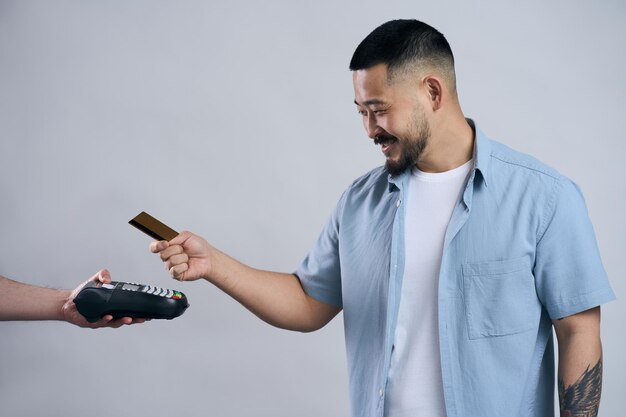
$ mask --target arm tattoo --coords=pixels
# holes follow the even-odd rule
[[[564,385],[562,378],[559,378],[558,385],[560,404],[560,413],[561,417],[596,417],[598,412],[600,398],[601,394],[602,374],[602,357],[592,369],[587,368],[580,378],[567,388]]]

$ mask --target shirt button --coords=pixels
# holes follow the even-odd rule
[[[379,390],[379,394],[381,398],[384,394],[384,390],[382,388]]]
[[[396,206],[399,207],[401,203],[401,201],[399,198],[396,203]]]

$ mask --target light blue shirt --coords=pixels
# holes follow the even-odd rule
[[[614,299],[599,253],[582,194],[573,182],[536,160],[489,139],[475,127],[474,158],[475,164],[461,198],[454,210],[446,232],[439,282],[438,298],[441,366],[447,417],[554,416],[554,361],[551,320],[574,314]],[[381,166],[359,178],[345,191],[315,246],[295,272],[307,294],[322,302],[343,308],[352,417],[383,417],[386,386],[399,306],[405,256],[404,240],[405,202],[410,172],[392,178]]]

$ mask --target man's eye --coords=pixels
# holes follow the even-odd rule
[[[357,109],[358,114],[362,116],[366,116],[366,111],[359,109]]]

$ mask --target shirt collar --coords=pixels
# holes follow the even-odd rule
[[[485,135],[476,125],[473,120],[468,118],[467,121],[474,131],[474,146],[473,150],[474,168],[474,175],[471,177],[475,179],[475,173],[476,171],[480,172],[483,181],[487,186],[490,169],[491,144],[489,139]],[[404,185],[410,174],[410,168],[398,175],[394,176],[388,173],[389,191],[393,191],[395,189],[402,190]]]
[[[473,152],[474,164],[474,171],[479,171],[486,186],[489,180],[490,174],[491,148],[491,142],[479,128],[477,127],[472,119],[466,119],[474,131],[474,148]]]
[[[388,182],[389,180],[388,189],[390,192],[396,189],[400,190],[404,189],[404,185],[410,176],[411,169],[407,169],[400,174],[395,176],[388,174]]]

